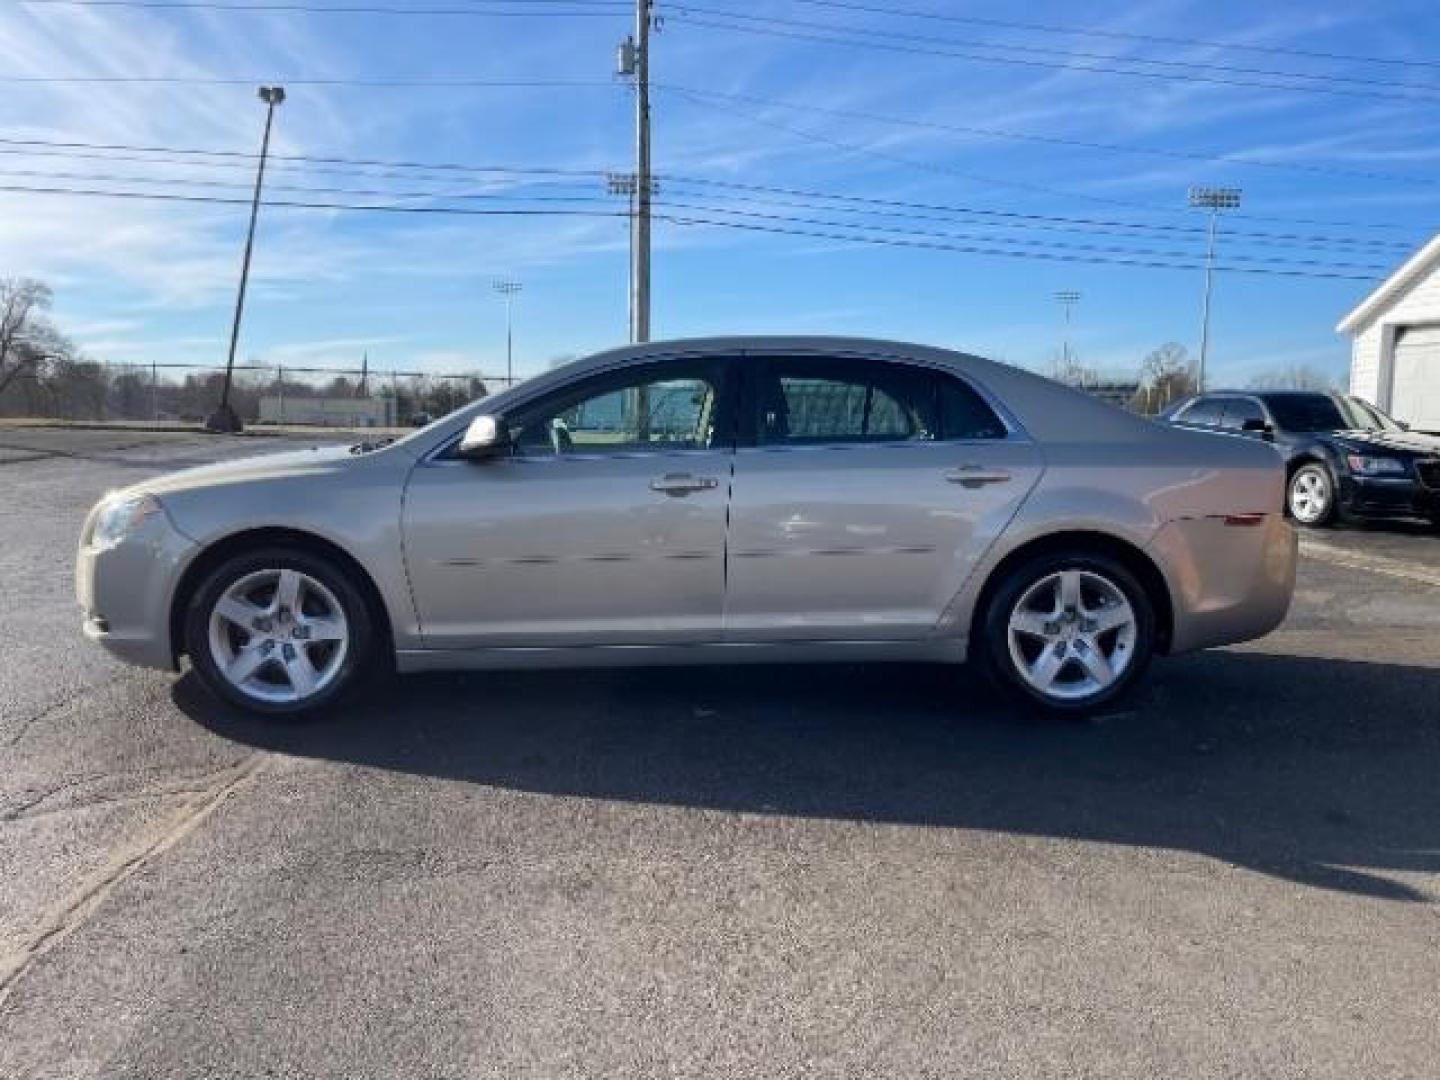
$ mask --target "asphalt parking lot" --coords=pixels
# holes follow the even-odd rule
[[[1295,610],[1282,630],[1252,645],[1159,662],[1131,708],[1083,726],[1022,721],[965,673],[917,667],[718,669],[418,677],[398,682],[334,719],[303,727],[266,727],[225,711],[184,678],[120,667],[81,639],[71,580],[74,542],[85,510],[104,490],[185,465],[287,443],[131,432],[0,431],[0,1077],[600,1076],[1425,1077],[1440,1058],[1440,536],[1417,526],[1346,528],[1307,538]]]

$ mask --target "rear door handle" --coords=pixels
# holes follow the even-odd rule
[[[675,497],[681,497],[697,491],[710,490],[718,487],[719,479],[712,477],[699,477],[685,473],[671,473],[651,480],[649,485],[651,490]]]
[[[968,488],[977,488],[987,485],[1007,482],[1012,479],[1012,474],[1006,470],[990,468],[976,464],[966,464],[950,470],[944,474],[944,479],[948,482],[960,484]]]

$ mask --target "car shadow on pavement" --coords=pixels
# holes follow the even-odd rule
[[[264,723],[218,703],[189,674],[176,685],[174,699],[189,716],[225,739],[286,754],[526,791],[757,813],[984,830],[1195,852],[1304,885],[1402,901],[1430,901],[1431,896],[1386,873],[1440,872],[1440,669],[1233,651],[1212,652],[1157,662],[1150,682],[1127,710],[1086,722],[1045,722],[1020,715],[963,669],[916,665],[708,668],[430,675],[394,680],[360,702],[303,725]]]

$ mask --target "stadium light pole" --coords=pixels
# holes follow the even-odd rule
[[[258,92],[259,99],[268,106],[246,240],[220,403],[205,423],[208,430],[219,432],[238,433],[244,427],[229,401],[232,385],[234,364],[252,256],[256,226],[275,108],[285,100],[285,92],[282,86],[261,86]]]
[[[511,279],[503,279],[492,282],[492,289],[504,299],[506,314],[506,373],[507,389],[513,386],[513,330],[512,313],[513,299],[523,288],[522,282]]]
[[[1062,377],[1068,377],[1071,372],[1071,348],[1070,343],[1072,315],[1072,308],[1081,300],[1081,292],[1074,290],[1059,290],[1054,295],[1055,300],[1063,308],[1063,330],[1061,362]]]
[[[1197,372],[1196,389],[1201,392],[1205,390],[1207,364],[1217,228],[1220,210],[1239,208],[1243,190],[1235,187],[1192,186],[1187,194],[1190,207],[1208,210],[1207,247],[1205,269],[1200,348]]]

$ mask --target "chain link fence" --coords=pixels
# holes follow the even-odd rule
[[[405,427],[421,424],[506,386],[506,379],[472,373],[432,373],[402,370],[313,368],[247,364],[234,367],[228,402],[247,426],[319,426],[354,428]],[[201,424],[220,404],[225,378],[224,366],[176,363],[103,363],[54,358],[16,376],[0,393],[0,417],[90,422],[125,422],[185,426]]]

